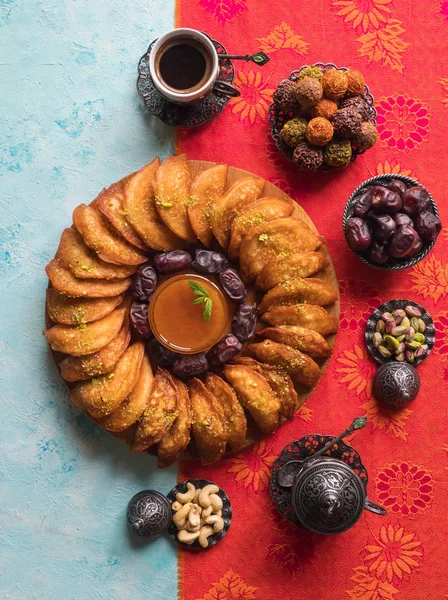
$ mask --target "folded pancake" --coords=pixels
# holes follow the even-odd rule
[[[149,249],[137,232],[128,221],[126,217],[126,212],[124,209],[124,183],[120,181],[103,190],[96,199],[96,206],[123,238],[132,245],[144,251]]]
[[[108,298],[88,299],[90,298],[71,298],[60,293],[53,288],[46,289],[46,306],[48,314],[51,320],[57,323],[69,325],[79,325],[95,321],[101,319],[112,312],[115,308],[121,304],[124,298],[124,294]]]
[[[153,181],[155,174],[160,165],[160,161],[157,156],[152,162],[130,176],[125,183],[124,189],[123,206],[127,219],[147,245],[155,251],[166,251],[183,248],[186,243],[176,236],[161,220],[156,208]]]
[[[147,407],[154,380],[152,369],[148,357],[144,355],[142,361],[137,381],[132,391],[122,404],[110,414],[98,420],[97,423],[106,430],[114,432],[124,431],[139,419],[143,412]]]
[[[185,154],[166,158],[156,171],[153,182],[156,208],[160,217],[165,224],[175,235],[192,244],[197,242],[196,236],[190,224],[187,212],[187,208],[190,201],[191,176],[189,168],[188,160]]]
[[[286,257],[273,260],[267,263],[263,268],[257,278],[255,283],[256,287],[266,292],[280,283],[293,279],[301,277],[302,278],[310,277],[322,269],[328,266],[329,262],[326,256],[321,252],[304,251],[306,252],[298,252]]]
[[[105,279],[109,280],[118,279],[122,279],[131,276],[136,270],[137,266],[116,265],[100,260],[94,251],[87,247],[79,233],[73,228],[66,228],[62,234],[56,256],[62,268],[68,270],[76,277],[80,279]]]
[[[272,220],[291,215],[293,211],[293,205],[290,199],[281,199],[277,197],[263,197],[249,204],[244,204],[236,208],[236,215],[231,226],[231,233],[228,254],[232,260],[237,260],[239,256],[240,247],[243,240],[252,227]]]
[[[254,202],[261,194],[265,184],[264,180],[250,176],[246,176],[238,180],[229,188],[225,194],[216,200],[210,219],[212,230],[215,237],[218,241],[222,248],[227,249],[230,241],[231,227],[233,220],[237,214],[237,206],[240,210],[244,205]]]
[[[118,334],[122,326],[125,316],[127,310],[127,306],[120,306],[102,319],[90,323],[73,326],[58,324],[43,332],[52,350],[78,357],[95,353],[102,349],[112,341]]]
[[[322,335],[310,329],[298,326],[285,325],[281,325],[276,327],[268,327],[258,332],[256,335],[262,339],[267,339],[290,346],[314,358],[327,358],[331,356],[332,350]]]
[[[156,372],[153,384],[147,405],[138,422],[133,444],[131,450],[133,452],[140,452],[159,442],[172,426],[177,416],[178,391],[171,375],[168,371],[159,367]]]
[[[73,382],[105,374],[111,372],[129,345],[131,336],[129,321],[126,315],[121,328],[116,337],[108,344],[103,348],[93,354],[79,357],[69,356],[62,360],[59,366],[62,376],[66,381]]]
[[[249,357],[237,357],[233,362],[250,368],[264,377],[269,384],[273,392],[280,399],[280,409],[279,414],[283,419],[292,420],[295,414],[305,400],[300,400],[290,377],[286,372],[279,370],[274,366],[259,362]]]
[[[219,460],[225,451],[228,438],[226,430],[226,425],[222,415],[223,410],[214,397],[199,379],[193,378],[189,383],[189,393],[191,401],[192,411],[192,426],[194,439],[202,464],[210,464]]]
[[[116,280],[90,280],[78,279],[69,271],[62,267],[57,259],[52,259],[45,269],[46,273],[54,288],[60,293],[73,298],[96,298],[115,297],[125,292],[130,286],[132,282],[131,278]]]
[[[87,381],[78,383],[71,391],[71,398],[74,403],[88,412],[93,418],[98,419],[111,413],[118,408],[133,390],[138,378],[144,354],[144,342],[137,342],[127,349],[116,365],[113,371],[108,374],[93,378]]]
[[[284,344],[277,343],[270,340],[265,340],[262,342],[248,345],[248,350],[258,361],[270,364],[287,373],[291,378],[295,384],[302,384],[313,388],[317,383],[320,377],[320,369],[316,362],[311,358],[298,350]]]
[[[98,257],[107,262],[120,265],[139,265],[147,261],[149,257],[140,250],[131,245],[112,227],[107,219],[95,206],[82,204],[73,211],[73,223],[76,229],[82,237],[86,245],[97,253]]]
[[[241,244],[240,253],[240,266],[243,278],[247,281],[255,280],[265,265],[274,259],[287,257],[294,253],[308,251],[315,251],[323,245],[323,238],[310,229],[302,220],[292,217],[285,217],[255,226],[248,233]]]
[[[320,306],[309,304],[293,304],[295,305],[276,306],[270,309],[261,316],[262,320],[272,326],[287,325],[306,327],[324,336],[337,332],[339,327],[339,319],[335,316],[328,313],[325,309]]]
[[[227,428],[228,442],[232,450],[236,452],[240,450],[245,446],[247,423],[244,411],[233,389],[220,377],[212,373],[208,373],[206,379],[205,385],[207,389],[215,398],[223,408]]]
[[[162,438],[159,443],[157,456],[158,460],[158,466],[161,468],[168,467],[176,461],[182,452],[187,446],[190,440],[190,432],[192,415],[190,399],[187,386],[179,379],[172,377],[178,392],[177,407],[177,416],[172,426]]]
[[[278,428],[279,424],[280,399],[273,393],[272,389],[267,381],[264,377],[247,366],[235,364],[226,364],[223,369],[225,376],[236,392],[239,399],[244,407],[251,415],[262,432],[267,435],[272,433]]]
[[[259,311],[263,313],[279,305],[290,305],[300,303],[307,303],[325,306],[335,302],[338,298],[338,293],[330,284],[320,279],[308,278],[296,278],[279,284],[270,290],[264,295],[259,307]]]
[[[192,183],[190,191],[190,202],[187,209],[190,223],[195,234],[204,246],[210,249],[213,239],[213,235],[210,223],[210,215],[216,202],[224,193],[226,183],[228,166],[219,164],[208,168],[199,173],[195,178]]]

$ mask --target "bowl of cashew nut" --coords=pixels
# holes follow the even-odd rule
[[[180,483],[172,489],[167,497],[172,501],[173,519],[168,531],[171,537],[184,547],[199,550],[212,547],[225,536],[230,526],[232,515],[232,509],[229,499],[223,490],[213,483],[204,479],[192,479]]]

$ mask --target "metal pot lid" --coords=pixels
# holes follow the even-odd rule
[[[292,493],[291,501],[296,515],[302,526],[311,531],[322,534],[335,534],[346,530],[353,526],[359,519],[364,508],[366,493],[363,482],[350,467],[340,460],[324,457],[312,462],[297,476]]]

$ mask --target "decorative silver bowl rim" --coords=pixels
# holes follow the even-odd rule
[[[280,134],[281,128],[278,127],[279,120],[285,121],[285,111],[279,110],[273,101],[268,110],[268,121],[271,128],[271,136],[275,143],[278,150],[282,152],[289,161],[293,161],[293,156],[294,150],[285,144],[282,139]],[[315,66],[325,70],[335,69],[342,71],[349,71],[349,67],[339,67],[333,63],[327,63],[317,62],[312,65],[304,65],[298,69],[291,72],[288,78],[292,81],[297,81],[298,74],[304,69],[310,66]],[[374,98],[367,84],[364,85],[364,91],[361,95],[368,107],[369,113],[368,120],[376,126],[376,122],[377,112],[374,106]],[[360,150],[352,146],[352,153],[351,162],[355,161],[358,155],[362,154],[367,150]],[[346,168],[344,167],[334,167],[330,165],[323,164],[317,171],[327,171],[336,168]]]
[[[428,349],[424,356],[416,358],[413,363],[406,363],[416,367],[428,357],[435,343],[436,333],[435,327],[431,316],[425,308],[414,301],[401,299],[389,300],[381,305],[373,311],[366,323],[365,330],[365,341],[367,348],[372,356],[378,363],[383,364],[391,362],[396,362],[394,358],[386,358],[382,356],[373,345],[373,335],[375,332],[376,325],[381,315],[385,312],[391,312],[397,309],[404,309],[404,306],[411,305],[420,309],[422,313],[422,318],[426,324],[425,334],[426,342],[428,345]]]
[[[439,217],[438,209],[435,200],[427,188],[416,179],[400,174],[393,174],[389,173],[372,177],[366,180],[355,189],[350,196],[345,206],[343,214],[342,223],[345,238],[347,241],[346,228],[347,222],[352,216],[356,201],[366,190],[366,188],[376,185],[384,185],[396,179],[405,183],[408,187],[419,186],[423,188],[428,192],[430,199],[430,210],[435,216]],[[391,258],[383,265],[376,264],[368,260],[363,253],[351,250],[358,259],[375,269],[386,271],[393,271],[402,270],[414,266],[428,255],[436,243],[437,239],[429,242],[424,242],[422,249],[417,255],[407,260],[402,260]]]

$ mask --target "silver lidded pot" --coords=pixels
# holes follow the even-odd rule
[[[378,515],[386,515],[386,509],[370,501],[366,493],[367,473],[361,462],[364,477],[360,476],[351,465],[337,457],[336,451],[343,438],[350,433],[365,426],[367,420],[363,417],[357,417],[351,426],[336,438],[332,438],[317,451],[301,459],[285,460],[284,452],[274,465],[271,482],[271,494],[281,513],[301,527],[313,532],[326,535],[340,533],[349,529],[357,522],[365,509]],[[290,452],[300,449],[294,447],[295,441],[285,448]],[[296,443],[301,443],[304,439],[312,442],[313,436],[306,436]],[[348,448],[357,455],[356,451],[344,444],[344,448]],[[330,451],[331,455],[325,455]]]

